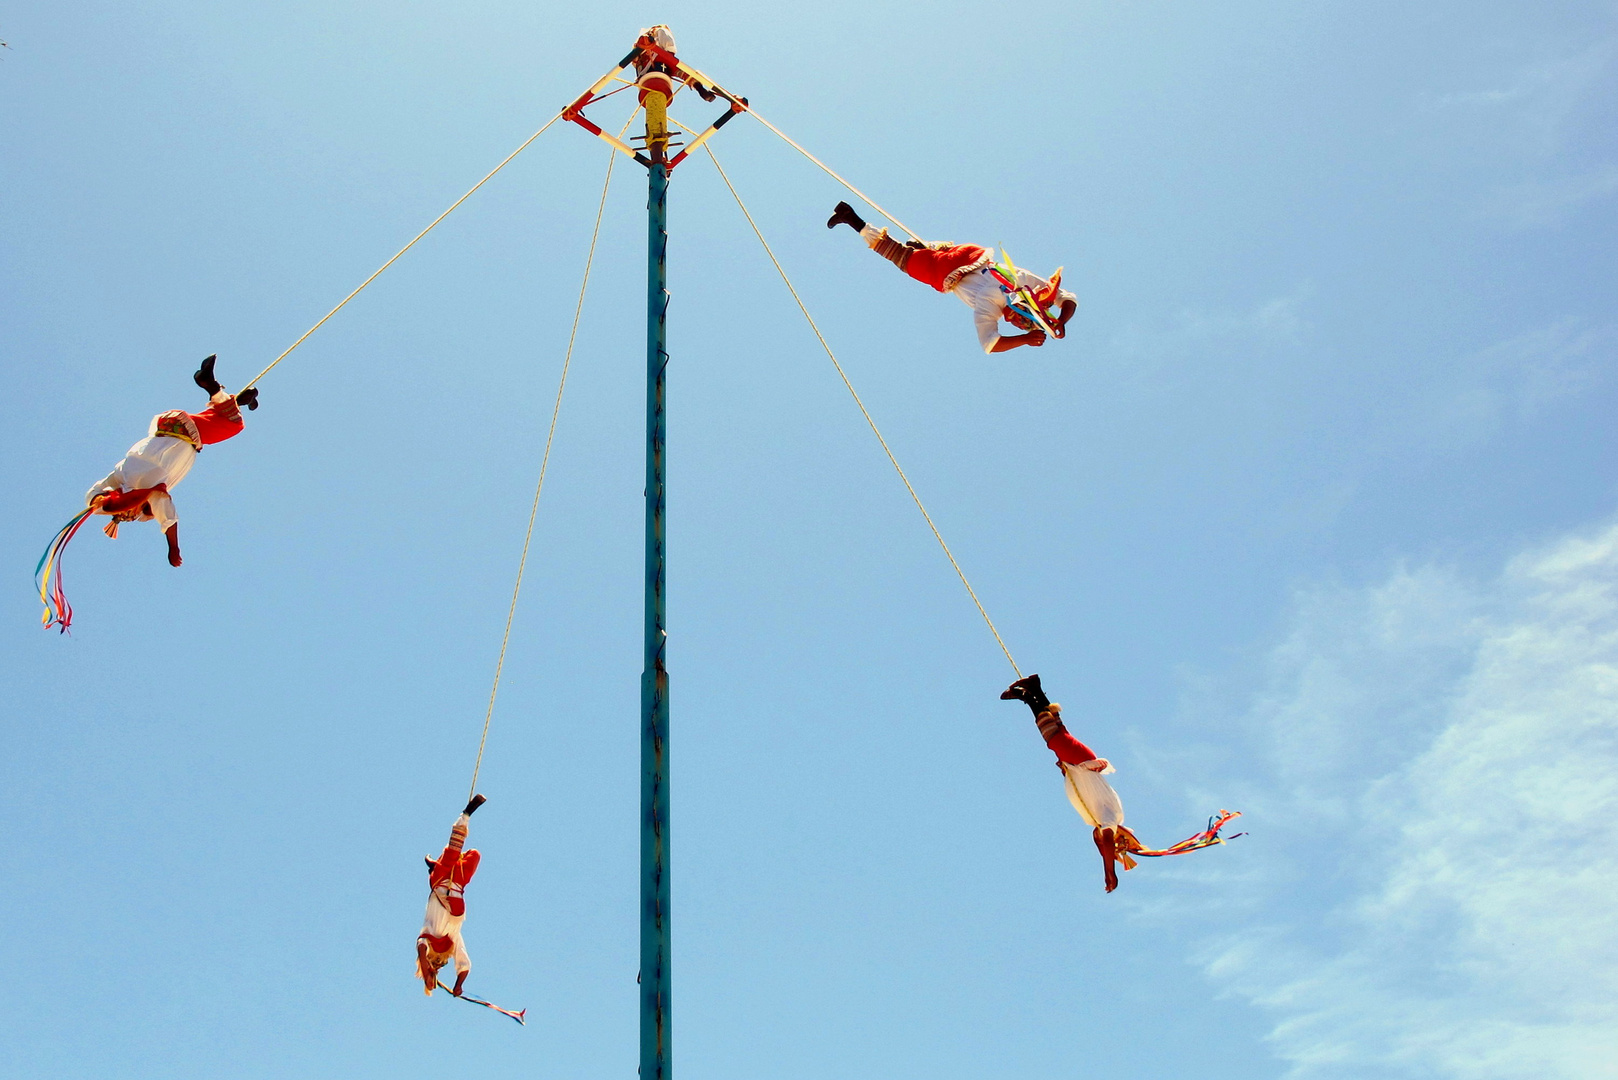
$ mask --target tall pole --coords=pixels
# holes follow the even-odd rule
[[[647,432],[646,439],[644,663],[641,688],[642,760],[641,809],[640,1080],[671,1080],[671,1007],[668,750],[669,698],[666,666],[664,524],[665,375],[668,358],[664,345],[668,295],[666,289],[667,97],[654,89],[645,93],[646,147],[649,157],[647,339]]]

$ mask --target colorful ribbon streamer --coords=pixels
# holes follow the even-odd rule
[[[45,628],[58,627],[61,633],[68,633],[72,618],[72,608],[65,596],[62,575],[62,560],[64,549],[87,519],[95,512],[88,507],[62,527],[49,544],[36,567],[35,578],[41,601],[46,606],[41,619]]]
[[[1129,854],[1145,857],[1157,857],[1182,854],[1226,842],[1226,838],[1219,835],[1222,828],[1230,821],[1240,816],[1240,812],[1221,810],[1218,814],[1210,818],[1206,829],[1165,849],[1133,849]],[[1239,833],[1229,839],[1246,834]]]
[[[513,1011],[501,1007],[483,999],[474,997],[463,992],[458,999],[486,1007],[513,1019],[521,1025],[526,1026],[525,1015],[527,1010]],[[449,989],[441,986],[440,988]]]

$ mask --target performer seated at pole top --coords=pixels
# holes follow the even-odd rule
[[[1061,706],[1046,698],[1037,674],[1016,681],[1000,695],[1002,700],[1022,700],[1034,712],[1038,728],[1048,747],[1054,752],[1065,775],[1069,800],[1081,816],[1092,826],[1094,841],[1104,863],[1105,891],[1111,893],[1119,885],[1115,863],[1124,862],[1126,870],[1134,866],[1130,853],[1142,850],[1142,844],[1124,824],[1124,813],[1120,798],[1101,775],[1115,771],[1111,764],[1069,733],[1060,717]]]
[[[417,940],[417,973],[428,997],[438,985],[437,974],[453,958],[457,974],[451,993],[459,998],[472,966],[460,931],[465,917],[464,890],[475,874],[480,861],[480,854],[476,849],[463,851],[469,828],[469,818],[487,799],[478,793],[470,800],[452,828],[448,844],[437,859],[427,858],[430,891],[422,930]]]
[[[198,414],[172,409],[153,418],[148,437],[134,445],[106,478],[89,488],[85,504],[95,513],[109,516],[113,519],[103,527],[106,535],[115,539],[121,522],[156,520],[167,538],[169,563],[178,568],[182,562],[177,536],[177,516],[169,491],[187,476],[201,447],[230,439],[244,429],[240,406],[253,410],[258,407],[258,390],[254,387],[232,397],[214,377],[215,355],[209,355],[194,376],[195,383],[210,395],[210,407]]]
[[[973,309],[980,344],[986,353],[999,353],[1022,346],[1043,346],[1047,328],[1054,337],[1064,337],[1066,325],[1078,307],[1075,295],[1060,288],[1060,269],[1048,280],[1007,263],[996,266],[990,249],[972,244],[900,242],[889,236],[886,227],[879,229],[867,224],[847,202],[839,202],[827,223],[828,229],[844,223],[859,233],[871,249],[910,276],[944,293],[952,292]],[[999,323],[1003,318],[1024,333],[1004,336],[999,333]],[[1055,314],[1050,309],[1059,302],[1060,310]]]
[[[688,82],[704,101],[713,102],[717,96],[711,89],[696,79],[688,79],[685,74],[665,63],[643,55],[635,61],[634,68],[641,91],[641,100],[644,105],[644,94],[647,89],[658,89],[671,99],[674,93],[676,81]],[[654,45],[672,55],[677,53],[675,38],[668,26],[659,24],[641,31],[635,46]],[[667,78],[647,80],[645,77],[649,71],[662,75]]]

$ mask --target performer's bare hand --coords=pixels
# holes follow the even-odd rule
[[[1058,338],[1065,338],[1065,327],[1077,309],[1075,301],[1064,301],[1058,319],[1053,327],[1054,334]]]
[[[183,563],[177,538],[177,524],[169,527],[165,534],[168,544],[168,563],[174,567],[180,567]]]
[[[453,995],[458,997],[462,996],[463,987],[468,973],[463,971],[457,973],[456,981],[451,991]]]
[[[1021,344],[1032,347],[1040,347],[1045,343],[1046,339],[1044,332],[1036,329],[1029,332],[1021,337]]]

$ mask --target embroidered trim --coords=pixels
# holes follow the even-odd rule
[[[965,266],[958,268],[945,277],[943,281],[943,291],[948,292],[953,290],[966,275],[978,271],[991,264],[992,260],[990,253],[986,251],[980,258]]]
[[[151,435],[174,438],[184,442],[191,446],[194,451],[200,452],[202,443],[199,429],[188,413],[177,410],[162,413],[153,419]]]

